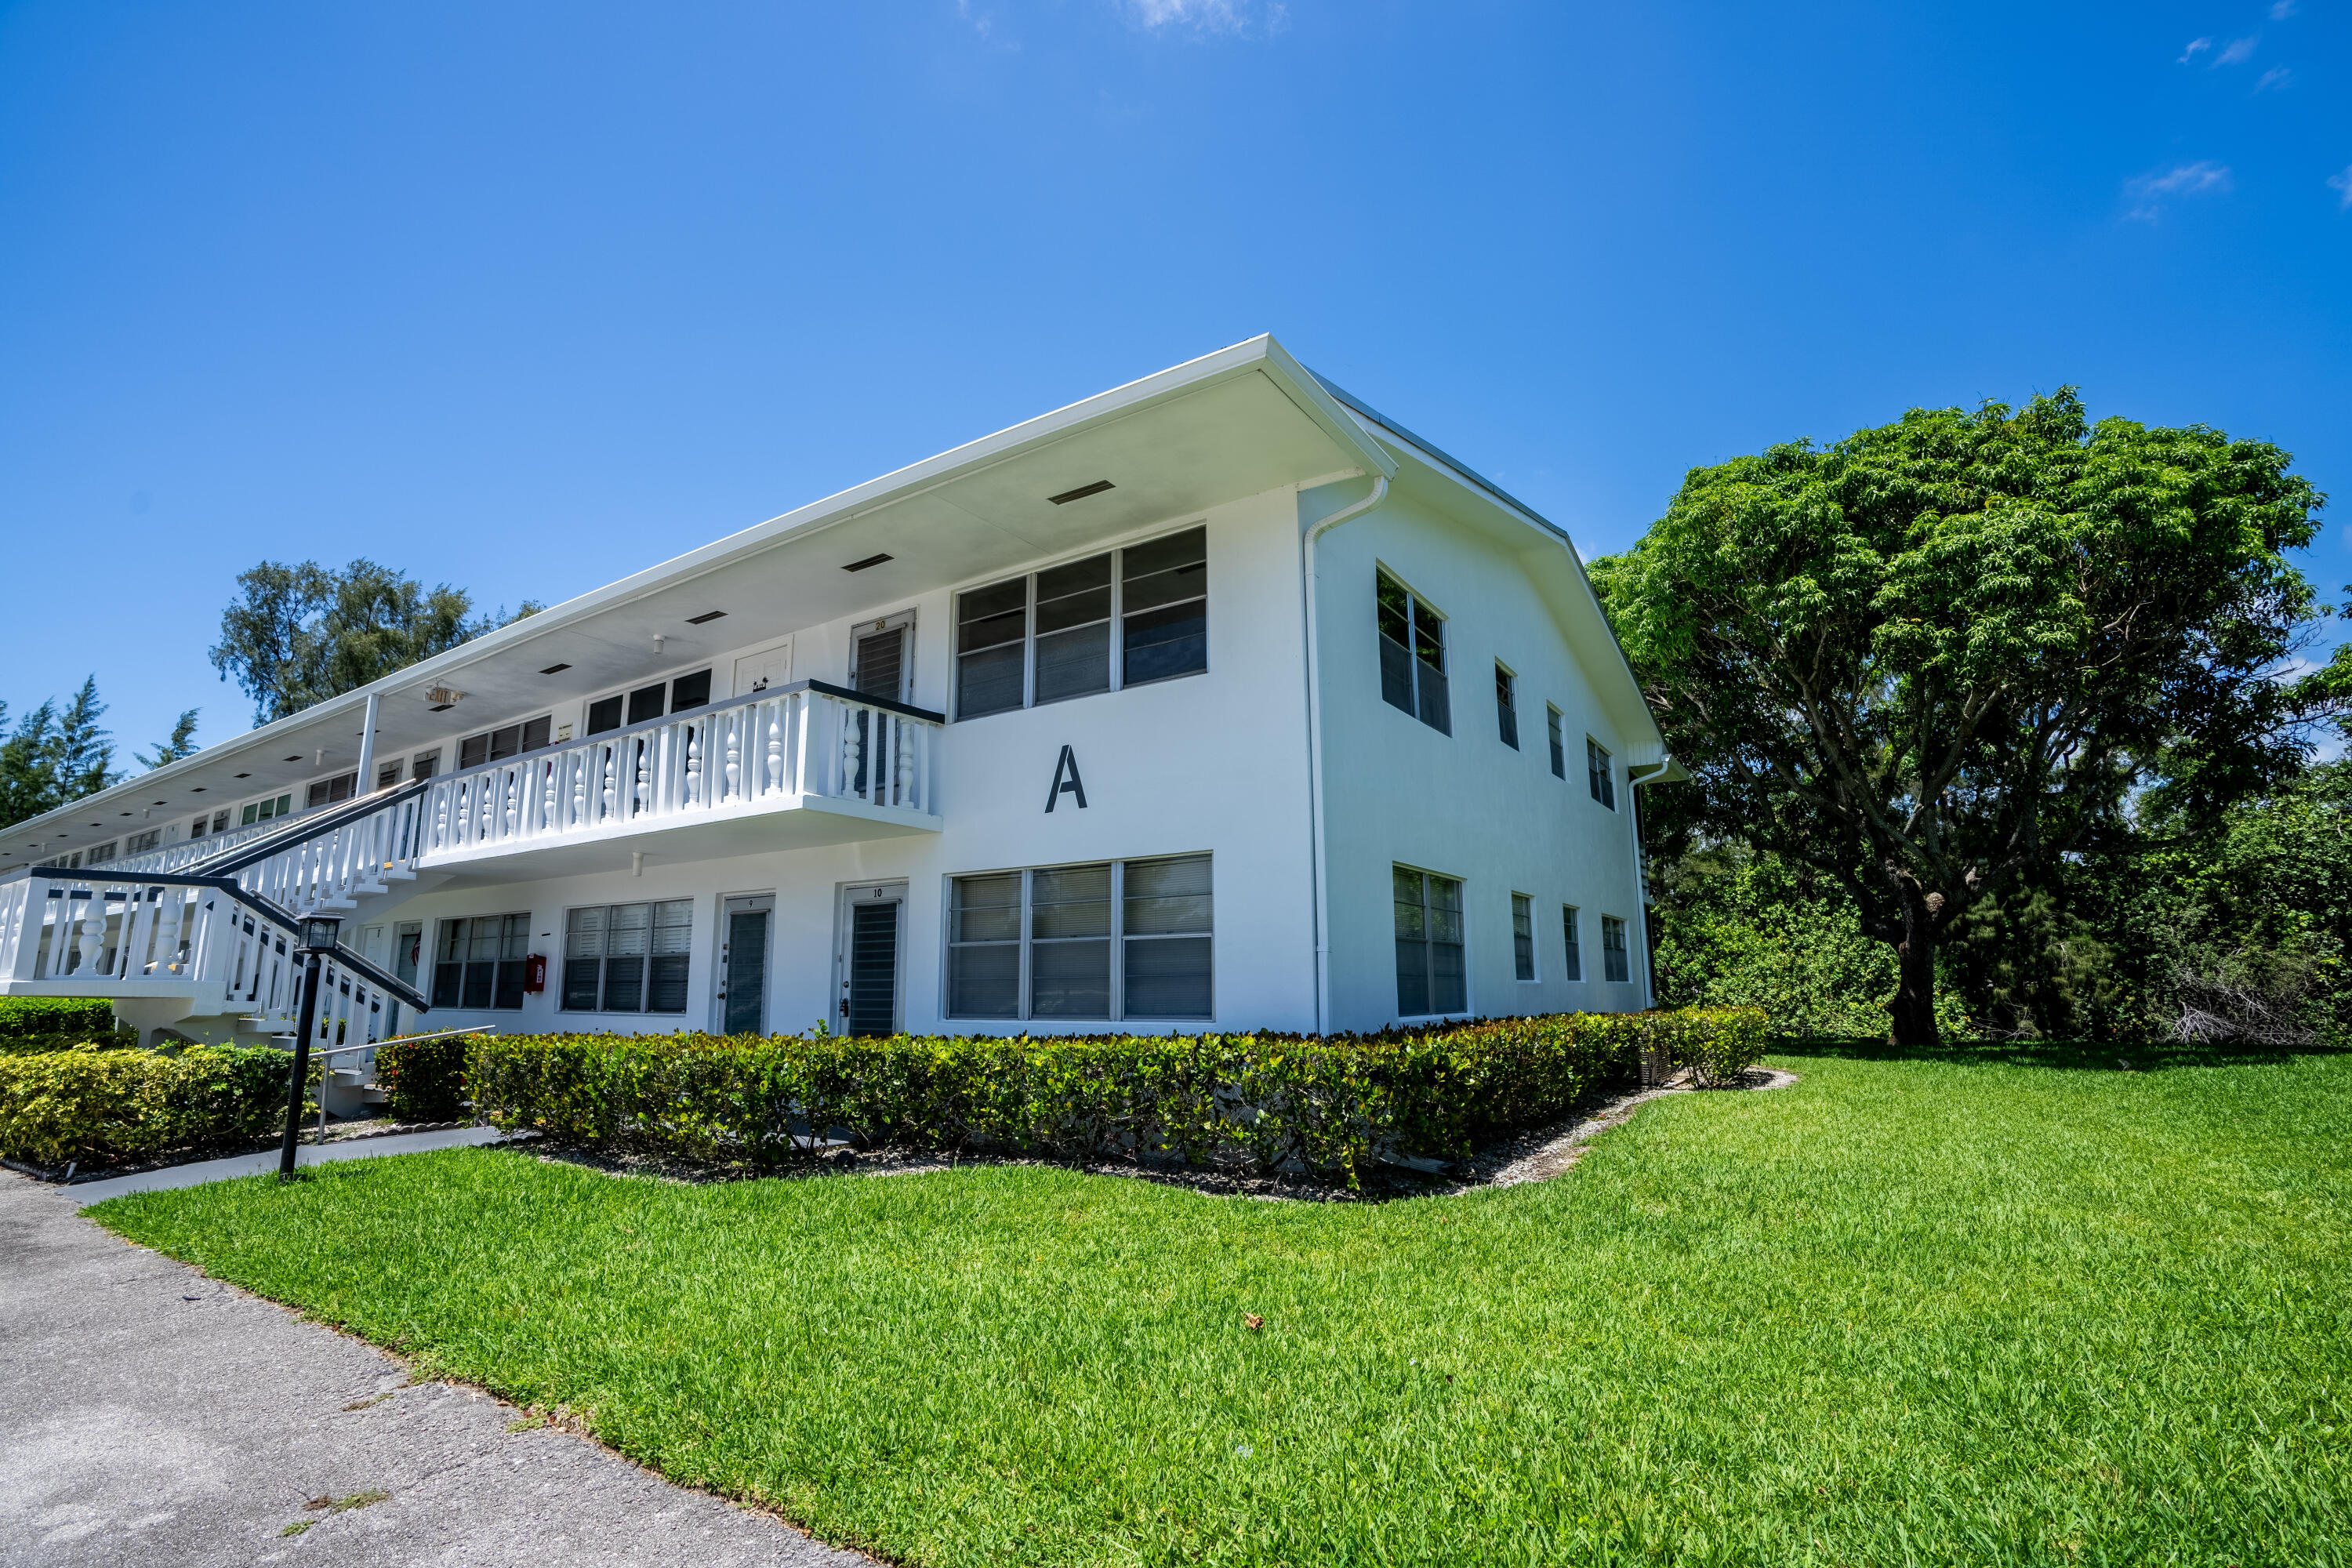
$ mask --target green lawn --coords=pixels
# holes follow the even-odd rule
[[[1268,1204],[1037,1168],[677,1186],[477,1150],[331,1166],[289,1189],[257,1180],[117,1200],[92,1212],[115,1230],[517,1400],[583,1412],[603,1440],[678,1479],[769,1502],[824,1536],[910,1563],[2347,1563],[2352,1551],[2352,1055],[2130,1072],[2034,1062],[1776,1058],[1804,1077],[1782,1092],[1676,1097],[1646,1108],[1559,1182],[1470,1196],[1363,1205]]]

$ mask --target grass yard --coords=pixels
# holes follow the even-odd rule
[[[2352,1561],[2352,1055],[2122,1072],[2032,1060],[1777,1057],[1803,1081],[1781,1092],[1677,1097],[1646,1108],[1558,1182],[1461,1197],[1373,1205],[1275,1205],[1039,1168],[679,1186],[478,1150],[332,1165],[285,1190],[263,1179],[120,1199],[92,1212],[120,1233],[519,1401],[578,1412],[604,1441],[680,1480],[771,1503],[823,1536],[908,1563],[2345,1563]]]

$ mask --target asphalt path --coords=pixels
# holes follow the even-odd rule
[[[521,1413],[478,1391],[439,1383],[410,1384],[405,1368],[382,1352],[107,1233],[78,1213],[79,1194],[0,1171],[0,1563],[14,1568],[304,1564],[746,1565],[844,1568],[873,1560],[822,1546],[772,1519],[670,1484],[580,1436],[547,1426],[511,1432]]]

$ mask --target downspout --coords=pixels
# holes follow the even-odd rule
[[[1305,531],[1302,542],[1302,583],[1306,647],[1307,746],[1310,777],[1310,819],[1315,1007],[1314,1034],[1326,1033],[1328,1018],[1328,924],[1318,667],[1317,543],[1324,533],[1380,506],[1389,492],[1389,477],[1375,471],[1373,488],[1367,497],[1318,521]]]
[[[363,722],[353,791],[354,798],[373,793],[375,787],[373,772],[374,757],[376,731],[378,726],[380,693],[371,691],[365,699]]]
[[[1639,920],[1638,928],[1643,936],[1640,972],[1643,1010],[1654,1007],[1654,963],[1648,927],[1649,900],[1642,844],[1638,790],[1641,785],[1658,782],[1670,773],[1674,764],[1670,754],[1659,763],[1641,770],[1639,778],[1632,766],[1627,767],[1627,787],[1633,858]]]

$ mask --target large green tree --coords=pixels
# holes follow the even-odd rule
[[[2192,819],[2299,767],[2327,694],[2278,678],[2317,613],[2312,589],[2283,553],[2310,542],[2323,499],[2276,447],[2200,427],[2158,428],[2111,418],[2092,426],[2072,390],[2023,405],[1919,411],[1822,448],[1802,441],[1689,473],[1665,514],[1630,552],[1593,563],[1593,576],[1675,752],[1696,777],[1677,811],[1698,836],[1775,855],[1843,889],[1869,936],[1895,949],[1894,1037],[1910,1045],[1937,1041],[1936,947],[1973,906],[2118,827],[2137,793],[2154,785]]]
[[[233,678],[256,705],[256,723],[266,723],[359,687],[537,611],[541,605],[528,601],[514,614],[474,614],[469,594],[445,584],[428,589],[399,571],[362,558],[338,571],[310,562],[289,565],[266,561],[238,577],[240,597],[223,615],[220,639],[209,654],[223,679]]]

